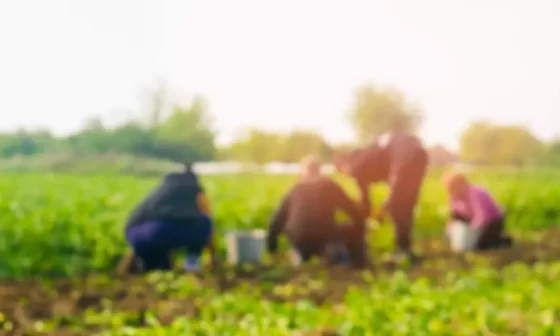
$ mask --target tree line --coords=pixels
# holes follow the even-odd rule
[[[203,99],[197,98],[188,106],[175,105],[166,118],[156,119],[151,114],[149,119],[132,120],[116,127],[106,127],[100,118],[93,118],[87,121],[82,129],[71,135],[58,138],[48,131],[31,131],[21,130],[16,132],[0,134],[0,156],[4,158],[54,153],[69,153],[77,156],[103,154],[125,154],[163,159],[182,162],[187,161],[201,161],[212,160],[216,154],[215,141],[216,133],[212,126],[212,119],[207,111],[206,104]]]
[[[310,153],[314,153],[327,162],[331,160],[333,153],[352,147],[351,144],[331,144],[318,133],[302,129],[284,133],[270,132],[254,128],[247,129],[228,146],[219,148],[216,144],[217,131],[205,100],[199,97],[194,99],[190,104],[170,104],[171,108],[164,114],[162,91],[157,91],[152,97],[151,107],[139,120],[131,120],[115,127],[107,127],[100,118],[93,118],[87,121],[82,129],[68,136],[57,137],[47,130],[37,131],[22,130],[0,134],[0,158],[8,158],[16,156],[31,156],[39,154],[64,153],[75,155],[122,154],[163,159],[177,162],[227,160],[262,164],[268,162],[297,162]],[[543,142],[521,125],[497,125],[482,121],[471,123],[460,136],[459,157],[466,162],[484,165],[560,165],[560,141]],[[420,108],[410,101],[397,89],[371,86],[364,86],[355,91],[354,100],[345,117],[355,131],[357,145],[366,143],[380,134],[395,128],[403,129],[413,132],[421,125],[423,114]]]

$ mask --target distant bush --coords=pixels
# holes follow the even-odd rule
[[[143,157],[137,157],[128,155],[114,154],[92,155],[48,154],[41,155],[22,157],[23,156],[0,160],[0,172],[7,173],[49,173],[80,174],[113,174],[136,175],[160,175],[177,168],[178,164],[169,161]]]

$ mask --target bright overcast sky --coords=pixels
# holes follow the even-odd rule
[[[88,116],[98,114],[113,122],[123,119],[123,110],[138,110],[141,93],[153,86],[156,78],[163,78],[172,89],[188,99],[197,93],[205,96],[217,121],[221,142],[228,141],[240,127],[251,126],[282,130],[299,127],[320,131],[334,142],[351,139],[351,132],[344,119],[354,88],[368,82],[395,85],[425,110],[426,120],[422,133],[427,142],[455,143],[458,136],[471,120],[482,119],[504,123],[522,123],[542,137],[552,137],[560,132],[560,1],[554,0],[438,0],[333,1],[325,0],[199,0],[0,0],[0,95],[1,131],[21,127],[47,127],[61,134],[77,130]]]

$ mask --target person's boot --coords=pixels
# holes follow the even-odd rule
[[[334,252],[333,259],[334,264],[341,265],[345,265],[350,264],[350,257],[346,248],[344,245],[340,244],[341,245],[337,246]]]
[[[331,266],[340,264],[341,259],[340,248],[339,243],[334,242],[327,245],[324,252],[324,256],[326,263],[326,264]]]
[[[506,248],[508,248],[512,246],[513,244],[513,239],[509,236],[503,236],[501,239],[501,247]]]
[[[188,272],[197,272],[201,270],[201,260],[200,256],[194,255],[188,255],[186,256],[184,264],[183,269]]]

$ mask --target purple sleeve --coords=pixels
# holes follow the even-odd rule
[[[500,214],[499,208],[489,193],[484,189],[475,187],[472,191],[470,197],[471,204],[473,215],[471,224],[476,227],[480,227],[484,226],[488,224],[492,221],[496,219]]]
[[[461,208],[460,205],[460,201],[453,197],[450,197],[449,202],[449,208],[451,213],[455,213],[456,212]]]

